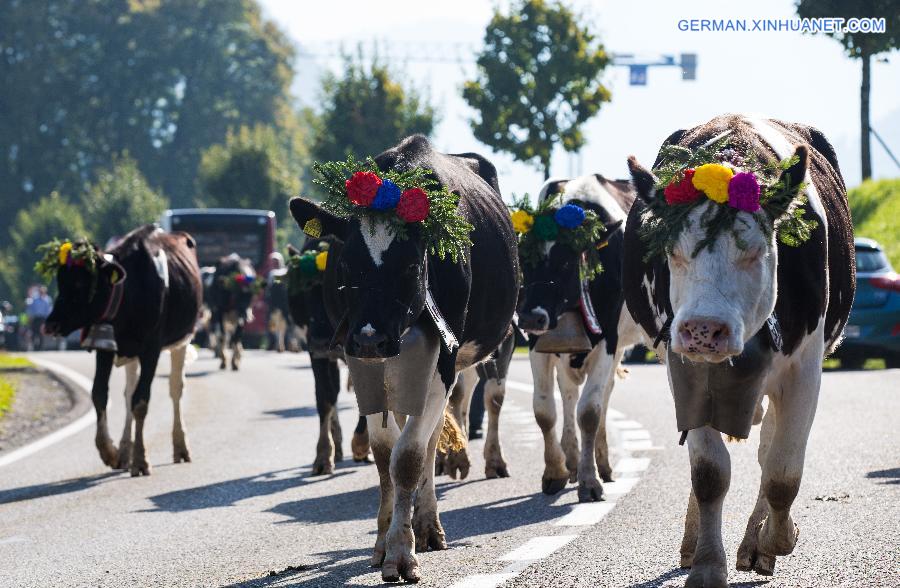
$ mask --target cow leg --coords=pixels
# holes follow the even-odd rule
[[[369,462],[369,454],[370,448],[366,417],[360,416],[351,441],[351,448],[354,462]]]
[[[92,400],[97,416],[97,425],[95,443],[103,463],[112,468],[117,468],[117,452],[109,434],[107,411],[109,384],[109,380],[113,365],[114,353],[105,351],[96,351],[95,374],[92,389]]]
[[[499,417],[505,397],[505,379],[487,378],[484,384],[484,401],[485,409],[488,415],[488,423],[484,446],[485,472],[486,478],[509,477],[509,469],[502,453],[499,435]]]
[[[133,397],[137,383],[139,362],[136,359],[129,362],[125,365],[126,375],[126,381],[124,393],[125,399],[125,421],[124,428],[120,442],[118,453],[118,461],[116,469],[126,470],[129,469],[131,456],[133,448],[132,436],[133,434],[133,418],[131,409]]]
[[[764,487],[760,484],[756,503],[747,523],[744,537],[739,547],[736,562],[736,569],[744,571],[750,571],[756,566],[761,570],[774,571],[774,557],[762,556],[757,552],[758,536],[759,528],[766,517],[768,505],[766,500]],[[768,409],[763,417],[760,433],[760,444],[758,450],[758,462],[761,468],[764,468],[774,433],[776,420],[774,404],[770,403]]]
[[[578,479],[579,459],[579,444],[576,429],[576,406],[578,402],[579,390],[579,384],[568,365],[569,355],[563,355],[557,368],[557,380],[561,394],[563,407],[563,427],[561,439],[561,444],[565,457],[565,465],[568,472],[568,482],[574,482]]]
[[[795,546],[800,531],[790,515],[790,509],[799,491],[803,470],[806,446],[816,410],[821,380],[821,366],[824,349],[820,339],[818,344],[808,345],[784,370],[769,391],[770,411],[774,406],[775,422],[771,445],[762,468],[761,487],[768,507],[766,518],[759,526],[753,569],[764,576],[774,574],[775,557],[791,554]]]
[[[680,552],[680,566],[683,568],[691,568],[693,563],[694,554],[696,549],[699,530],[699,508],[697,500],[692,489],[689,498],[684,527],[684,532]]]
[[[173,428],[172,432],[173,446],[173,463],[190,462],[191,458],[181,416],[181,404],[185,383],[185,361],[187,346],[181,346],[170,350],[171,364],[171,369],[169,381],[169,391],[173,406]]]
[[[161,349],[157,347],[153,350],[140,355],[140,373],[132,402],[132,410],[135,421],[135,438],[132,455],[130,472],[132,477],[143,475],[150,475],[151,469],[146,459],[146,452],[143,432],[145,419],[148,411],[152,381],[154,377]]]
[[[371,441],[372,450],[379,476],[380,492],[380,500],[377,521],[377,537],[371,561],[371,566],[380,567],[384,561],[386,548],[386,535],[392,521],[394,496],[394,487],[391,479],[390,466],[392,450],[400,434],[400,428],[390,412],[386,419],[382,413],[367,416],[367,427]]]
[[[335,392],[334,410],[332,412],[330,427],[332,439],[334,444],[334,456],[335,462],[343,461],[343,455],[342,446],[343,440],[342,429],[340,424],[338,411],[336,407],[337,397],[340,390],[340,373],[337,361],[331,360],[329,363],[329,372],[331,379],[331,384]]]
[[[319,419],[319,439],[317,443],[316,456],[313,465],[311,475],[323,475],[332,474],[334,470],[334,459],[335,447],[332,439],[331,430],[333,416],[336,412],[335,406],[339,389],[339,382],[333,376],[332,371],[337,371],[337,363],[324,358],[316,358],[311,360],[315,384],[316,407]]]
[[[422,552],[430,550],[443,550],[447,549],[444,531],[439,519],[437,508],[437,501],[434,482],[435,468],[426,465],[423,469],[424,479],[415,496],[415,507],[413,517],[413,529],[417,551]],[[443,419],[439,419],[428,443],[425,459],[425,464],[434,463],[437,445],[443,429]]]
[[[535,418],[543,434],[545,467],[542,477],[542,491],[546,494],[555,494],[564,488],[569,478],[569,472],[566,466],[566,458],[555,432],[556,412],[553,375],[558,358],[553,354],[538,353],[531,351],[529,355],[534,384],[533,407]]]
[[[239,370],[243,350],[242,339],[244,325],[242,321],[238,321],[234,328],[231,341],[232,347],[232,354],[231,367],[233,371]]]
[[[415,539],[411,525],[413,502],[417,489],[425,480],[425,468],[434,468],[433,463],[426,462],[429,442],[443,415],[447,390],[440,376],[437,372],[433,377],[428,389],[424,411],[421,416],[409,416],[391,455],[390,468],[391,480],[394,487],[394,501],[393,516],[385,540],[385,557],[382,569],[383,581],[397,581],[401,579],[416,583],[420,578],[417,559],[414,553]]]
[[[463,439],[468,439],[468,413],[474,389],[478,382],[478,376],[476,367],[472,366],[460,372],[449,399],[450,410],[463,434]],[[436,470],[438,474],[447,474],[452,479],[456,479],[458,473],[460,479],[465,479],[468,475],[471,466],[471,462],[468,452],[468,444],[459,449],[449,449],[446,454],[440,453],[436,459]]]
[[[699,530],[691,570],[685,584],[685,588],[727,588],[727,563],[722,538],[722,510],[724,499],[730,484],[731,467],[730,458],[720,433],[709,426],[690,430],[687,437],[690,457],[692,489],[697,501],[699,517]]]
[[[216,356],[220,361],[219,369],[223,370],[227,368],[227,363],[225,353],[227,335],[227,328],[224,321],[218,322],[215,330],[216,334],[216,341],[215,346],[216,352]]]
[[[621,356],[621,349],[611,356],[606,349],[606,342],[600,342],[598,351],[597,362],[591,369],[577,407],[578,422],[581,433],[581,457],[578,469],[578,496],[581,503],[601,500],[603,492],[600,478],[606,482],[612,481],[606,434],[606,420],[608,405],[614,385],[615,372]]]

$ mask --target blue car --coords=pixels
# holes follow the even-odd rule
[[[834,356],[841,360],[842,367],[849,369],[860,369],[867,358],[884,358],[888,368],[900,368],[900,276],[893,270],[881,246],[875,240],[864,238],[855,238],[857,272],[857,285],[856,294],[849,320],[844,332],[844,339]]]

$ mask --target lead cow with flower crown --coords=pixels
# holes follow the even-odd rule
[[[833,148],[819,131],[805,125],[726,114],[693,129],[676,131],[665,140],[651,173],[632,157],[628,160],[638,197],[626,223],[625,292],[628,309],[666,358],[678,425],[689,450],[692,486],[681,551],[682,566],[692,568],[685,586],[727,587],[727,564],[721,533],[723,500],[730,484],[730,459],[721,434],[747,438],[763,393],[770,398],[760,434],[759,461],[762,471],[758,499],[737,554],[737,569],[773,575],[776,557],[792,553],[800,533],[789,512],[799,490],[807,440],[817,405],[823,357],[837,347],[856,291],[852,228],[845,189]]]
[[[509,333],[520,281],[515,239],[509,216],[498,190],[494,166],[476,154],[449,155],[436,152],[423,136],[413,136],[370,160],[315,164],[319,182],[329,194],[321,206],[301,197],[290,201],[293,217],[308,235],[330,241],[329,259],[322,282],[328,314],[336,328],[335,340],[343,344],[361,413],[368,415],[369,437],[380,477],[381,497],[372,565],[381,566],[384,581],[417,581],[420,575],[414,550],[447,548],[438,515],[434,486],[434,458],[447,396],[460,373],[487,358]]]

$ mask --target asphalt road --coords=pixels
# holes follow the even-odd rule
[[[333,476],[309,477],[318,429],[309,363],[304,355],[247,353],[241,373],[221,372],[207,351],[190,367],[183,409],[194,463],[171,465],[171,408],[167,386],[168,360],[163,360],[154,386],[146,432],[153,475],[140,479],[105,469],[93,446],[93,426],[31,456],[0,469],[0,587],[101,586],[364,586],[380,584],[380,573],[366,565],[374,540],[378,480],[374,466],[342,462]],[[607,502],[579,508],[573,485],[554,498],[540,494],[542,442],[530,408],[530,369],[524,357],[515,359],[500,431],[513,478],[485,481],[480,440],[472,444],[474,468],[465,482],[439,478],[440,513],[451,549],[420,555],[425,586],[682,586],[686,574],[676,566],[689,482],[686,448],[680,447],[663,367],[635,366],[614,392],[613,460],[620,482],[609,489]],[[793,513],[802,533],[794,555],[779,559],[773,579],[732,571],[730,581],[737,586],[900,586],[900,371],[826,373],[807,457],[806,473]],[[754,439],[730,445],[734,473],[725,506],[724,533],[731,568],[759,481]],[[115,370],[110,412],[112,436],[117,439],[123,419],[123,371]],[[43,356],[91,377],[94,359],[86,353],[48,354]],[[342,392],[340,417],[346,431],[344,451],[349,454],[349,433],[356,421],[355,398]]]

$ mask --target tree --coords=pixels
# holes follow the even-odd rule
[[[828,34],[841,43],[850,58],[860,59],[862,67],[862,77],[860,93],[861,165],[863,181],[872,177],[870,138],[870,97],[871,57],[900,48],[900,0],[799,0],[796,5],[798,15],[802,18],[832,17],[845,19],[856,18],[885,18],[886,24],[884,33],[838,32]]]
[[[81,193],[99,170],[110,165],[114,154],[128,150],[152,185],[158,186],[180,206],[192,201],[200,155],[206,147],[224,140],[228,129],[239,124],[290,124],[293,47],[274,25],[263,20],[257,0],[46,0],[42,2],[0,0],[3,23],[0,31],[0,170],[0,219],[12,220],[17,210],[54,189],[69,194]],[[6,226],[0,226],[0,246],[8,241]]]
[[[355,60],[345,55],[344,76],[339,78],[329,74],[323,81],[323,111],[317,122],[316,137],[312,151],[317,162],[343,159],[349,154],[359,157],[373,156],[390,147],[406,136],[417,133],[431,135],[438,121],[436,110],[424,95],[412,87],[404,87],[395,80],[399,75],[380,63],[376,56],[367,67],[360,57]]]
[[[495,150],[509,152],[516,160],[538,163],[548,178],[552,151],[558,143],[568,152],[579,150],[586,143],[580,126],[599,111],[601,105],[611,99],[610,91],[601,83],[600,76],[610,60],[603,47],[587,27],[579,24],[583,19],[560,2],[546,2],[542,0],[519,0],[511,5],[509,15],[496,11],[485,32],[484,47],[477,59],[478,77],[464,84],[463,99],[479,113],[470,123],[475,137]]]
[[[21,303],[29,285],[42,282],[42,278],[34,272],[33,267],[38,260],[37,246],[55,237],[72,239],[91,236],[85,225],[79,208],[63,199],[58,192],[53,192],[27,208],[19,211],[10,234],[10,245],[6,253],[15,263],[5,269],[6,281],[11,284],[13,302]]]
[[[91,232],[102,247],[110,238],[122,236],[140,225],[158,221],[168,205],[168,200],[161,194],[153,190],[139,170],[136,161],[126,153],[113,159],[112,167],[99,171],[97,181],[92,183],[82,197],[82,202],[86,220]]]
[[[280,217],[287,213],[287,203],[290,197],[299,195],[301,186],[298,171],[303,154],[290,149],[273,127],[259,125],[252,128],[243,126],[236,132],[229,132],[224,144],[212,146],[203,153],[198,174],[202,192],[202,203],[207,206],[266,209],[276,211]]]

